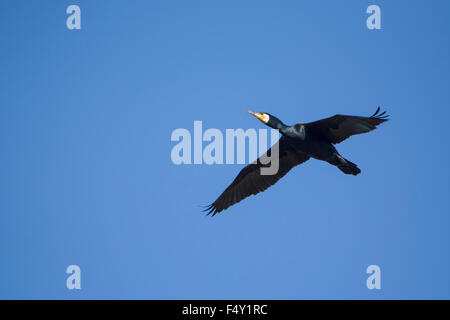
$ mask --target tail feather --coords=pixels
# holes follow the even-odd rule
[[[342,158],[344,161],[340,164],[337,166],[340,170],[346,174],[358,175],[361,171],[357,166],[357,165],[346,159]]]

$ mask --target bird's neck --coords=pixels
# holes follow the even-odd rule
[[[273,117],[271,122],[267,125],[274,129],[279,130],[279,131],[282,135],[289,136],[293,136],[294,134],[293,130],[294,131],[292,126],[285,125],[282,121],[277,118]]]
[[[288,126],[281,123],[277,128],[281,134],[287,137],[296,138],[298,138],[299,137],[299,133],[297,131],[294,127],[295,126]]]
[[[278,129],[280,132],[281,133],[288,132],[290,127],[290,126],[285,125],[285,124],[280,121],[281,122],[277,122],[273,127],[274,129]]]

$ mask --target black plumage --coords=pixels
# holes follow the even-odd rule
[[[333,145],[341,142],[353,135],[365,133],[373,130],[380,124],[388,120],[385,112],[381,113],[379,106],[375,113],[369,117],[342,115],[336,115],[332,117],[309,123],[301,123],[290,126],[285,125],[277,118],[267,113],[249,112],[271,128],[278,129],[282,136],[278,142],[279,156],[278,172],[273,175],[261,175],[261,167],[270,166],[262,160],[266,155],[270,155],[273,147],[257,160],[243,168],[235,179],[217,199],[204,210],[210,214],[214,215],[226,209],[230,206],[250,196],[262,192],[274,184],[294,167],[306,161],[311,157],[320,160],[325,161],[337,167],[346,174],[356,175],[361,172],[357,165],[342,157]]]

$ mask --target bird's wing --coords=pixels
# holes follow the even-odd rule
[[[380,124],[388,120],[384,112],[380,113],[380,107],[378,107],[375,113],[369,117],[364,117],[344,115],[336,115],[332,117],[309,123],[305,124],[305,129],[314,131],[331,143],[337,144],[343,141],[353,135],[365,133],[373,130]]]
[[[266,156],[271,154],[273,147],[267,151],[265,155],[262,156],[254,162],[243,168],[235,179],[228,187],[218,198],[215,202],[208,206],[205,210],[210,214],[214,215],[226,209],[232,205],[250,196],[262,192],[273,185],[287,173],[292,168],[308,160],[310,157],[304,153],[296,150],[289,145],[286,138],[283,135],[277,143],[279,147],[279,169],[277,173],[273,175],[261,175],[261,167],[268,167],[272,164],[262,164],[261,159]]]

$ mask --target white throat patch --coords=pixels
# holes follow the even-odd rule
[[[268,122],[270,118],[271,117],[267,114],[262,114],[261,121],[265,122],[263,123],[268,123]]]

